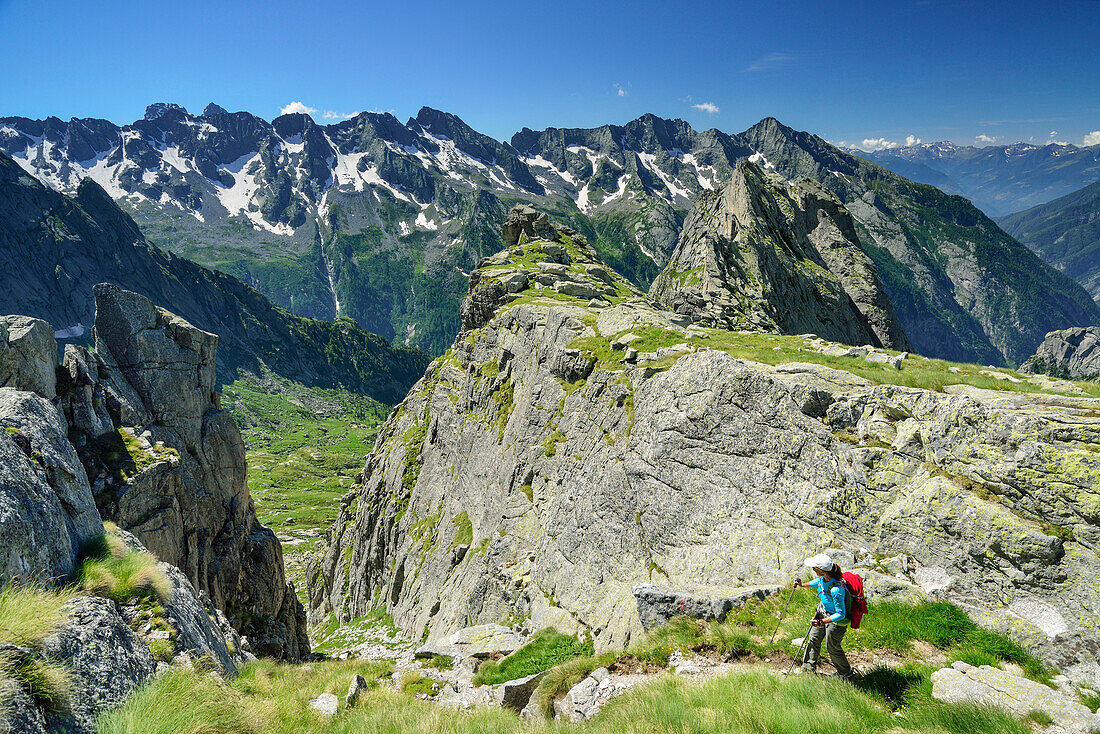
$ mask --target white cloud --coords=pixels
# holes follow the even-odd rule
[[[692,108],[712,115],[720,113],[720,108],[712,102],[703,102],[703,103],[692,104]]]
[[[314,108],[310,107],[299,101],[294,101],[279,110],[281,115],[293,114],[297,113],[310,115],[318,111]]]
[[[981,143],[992,143],[996,141],[996,137],[988,135],[984,133],[980,133],[975,137],[975,141]]]
[[[617,91],[617,95],[620,97],[626,97],[628,92],[625,87],[617,83],[613,84],[613,86]]]
[[[899,144],[881,137],[879,138],[868,138],[863,140],[859,147],[866,151],[875,151],[896,148]]]
[[[1083,144],[1085,146],[1100,145],[1100,130],[1087,133],[1084,137]]]
[[[919,144],[922,142],[921,139],[911,134],[906,136],[905,143],[906,146],[911,146]]]
[[[749,72],[762,72],[775,70],[787,66],[796,60],[797,56],[794,54],[783,52],[772,52],[752,62],[744,71]]]
[[[328,120],[345,120],[357,116],[361,112],[341,113],[329,110],[323,111],[323,117]]]

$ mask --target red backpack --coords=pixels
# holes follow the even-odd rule
[[[850,628],[855,629],[859,628],[862,618],[869,608],[864,595],[863,579],[860,575],[850,572],[845,572],[841,575],[850,598],[848,613],[850,621]]]

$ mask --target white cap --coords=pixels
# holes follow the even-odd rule
[[[811,557],[805,559],[804,565],[809,568],[818,568],[827,571],[832,571],[835,565],[830,556],[824,553]]]

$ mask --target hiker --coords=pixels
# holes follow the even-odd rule
[[[811,568],[816,578],[805,584],[800,578],[794,581],[794,588],[814,587],[820,596],[820,603],[812,621],[802,662],[802,670],[806,672],[816,672],[822,641],[826,642],[826,650],[839,678],[850,680],[854,675],[842,646],[842,640],[849,623],[848,595],[840,567],[825,553],[805,559],[805,566]]]

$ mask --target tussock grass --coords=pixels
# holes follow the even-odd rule
[[[494,685],[524,677],[552,668],[574,658],[594,655],[594,645],[589,641],[582,641],[573,636],[563,634],[551,628],[545,628],[537,633],[522,647],[499,661],[487,661],[481,664],[473,680],[476,685]]]
[[[50,590],[36,585],[17,586],[9,585],[0,589],[0,642],[38,650],[44,638],[67,620],[63,605],[77,594],[71,589]],[[42,707],[48,710],[57,711],[67,708],[71,693],[71,676],[65,668],[40,658],[28,658],[13,651],[0,654],[0,679],[11,679]]]
[[[166,602],[171,591],[169,581],[157,567],[157,559],[149,553],[128,548],[120,537],[108,533],[98,538],[87,546],[83,552],[84,558],[74,574],[75,585],[87,593],[124,603],[143,596],[151,596]]]
[[[103,734],[260,734],[249,717],[244,698],[236,689],[212,676],[184,669],[176,669],[157,677],[154,682],[131,695],[122,707],[107,712],[96,721],[96,731]]]
[[[9,585],[0,588],[0,642],[34,648],[38,646],[42,639],[64,622],[67,617],[62,606],[77,593],[72,589],[51,590],[35,585],[21,586]]]
[[[572,659],[549,670],[540,682],[534,695],[538,704],[547,715],[552,712],[553,701],[562,696],[594,670],[601,667],[609,667],[615,664],[619,658],[619,654],[614,652],[606,652],[596,656],[585,656]]]

